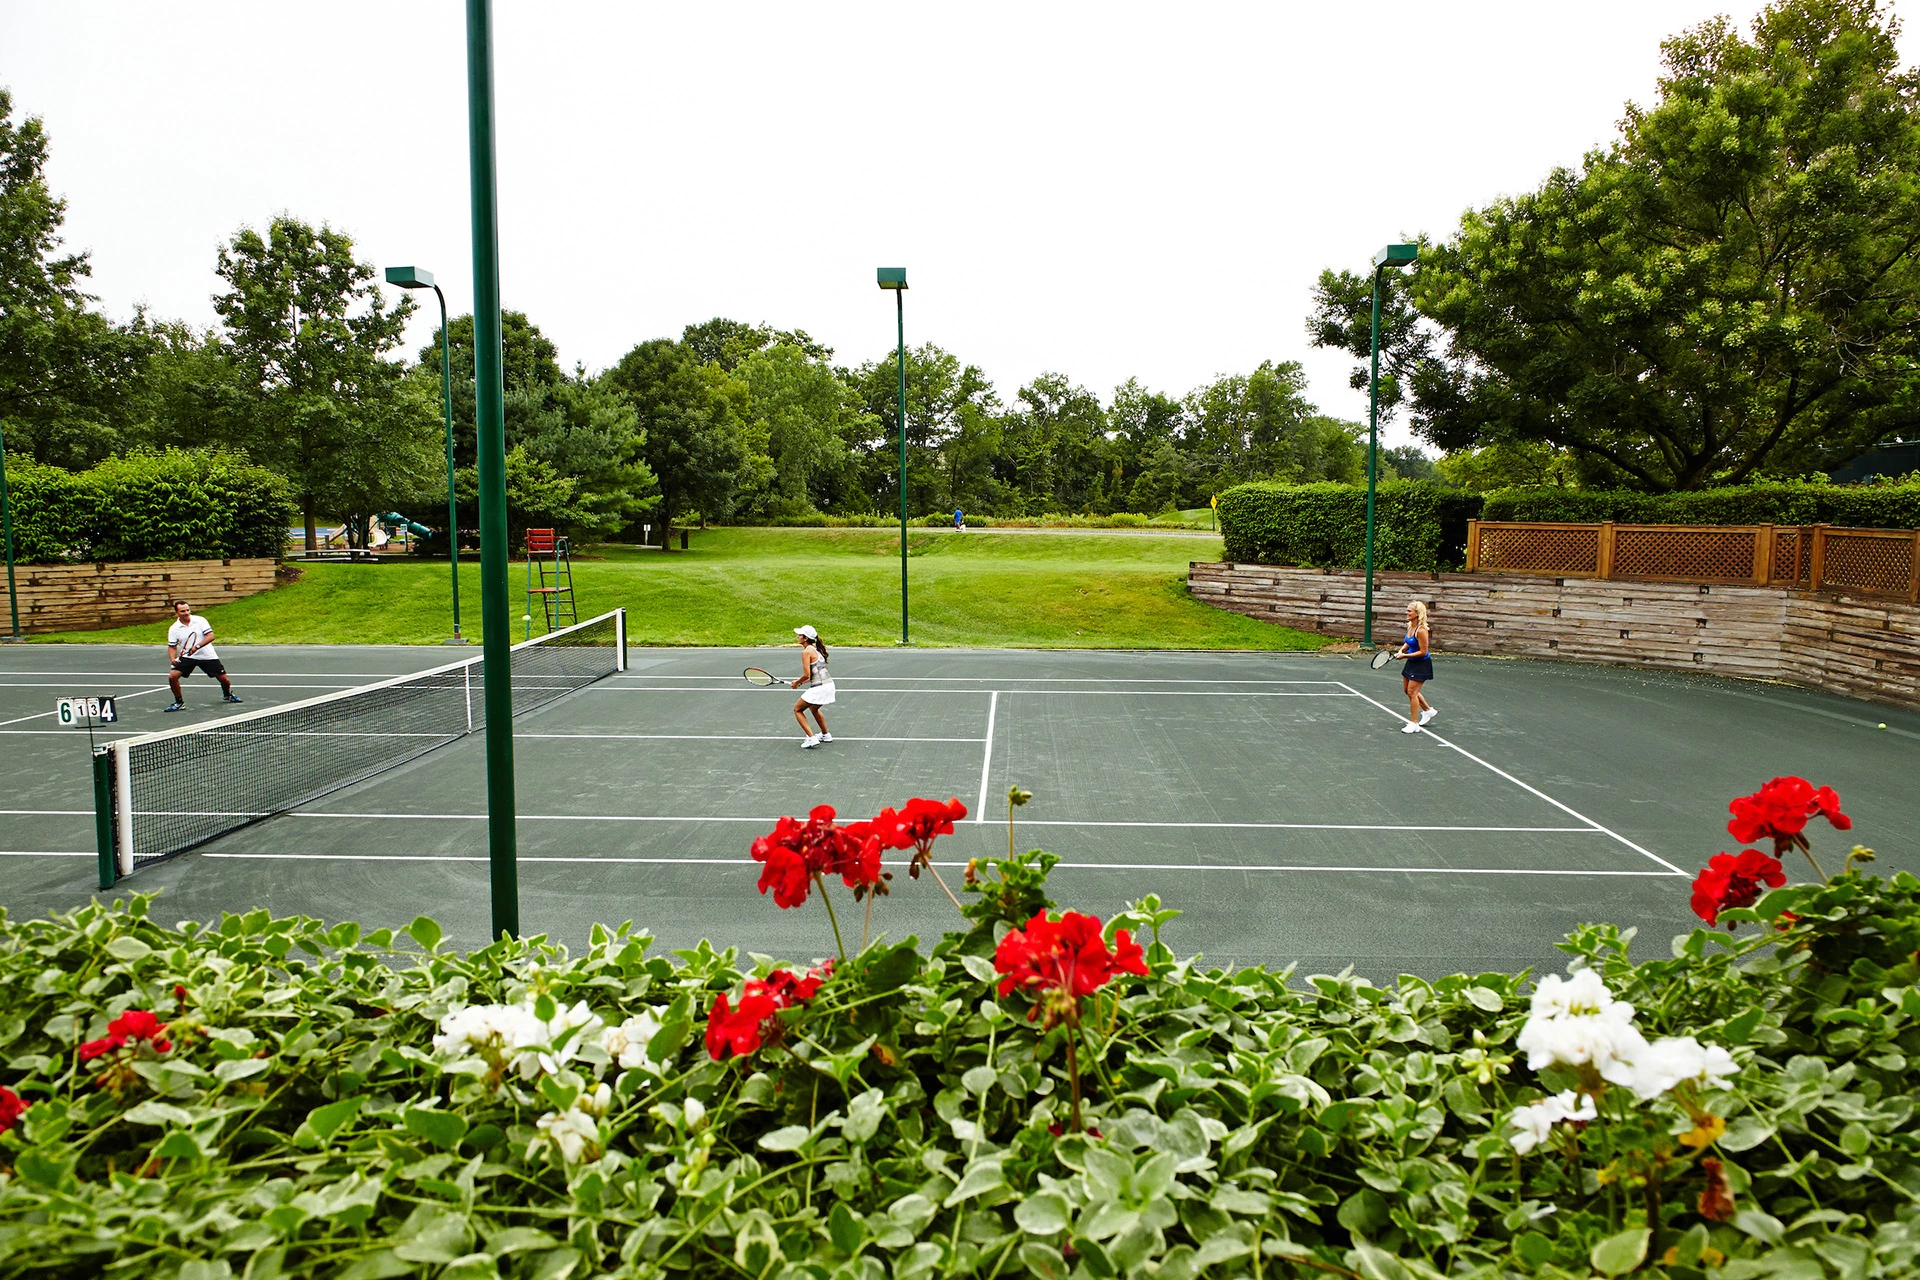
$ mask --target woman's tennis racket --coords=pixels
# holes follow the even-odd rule
[[[1400,656],[1389,650],[1381,649],[1376,651],[1370,661],[1370,668],[1377,670],[1383,668],[1390,662],[1395,660]]]
[[[762,687],[772,686],[786,683],[763,669],[750,667],[743,671],[743,677],[749,684]]]

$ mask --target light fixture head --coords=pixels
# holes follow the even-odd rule
[[[877,281],[879,288],[887,290],[906,290],[908,287],[905,268],[901,267],[883,267],[877,269]]]
[[[411,266],[385,268],[385,278],[387,283],[409,289],[432,288],[435,283],[432,273],[425,269]]]
[[[1374,257],[1373,264],[1376,269],[1387,267],[1400,268],[1410,266],[1417,260],[1419,246],[1415,244],[1390,244],[1381,249]]]

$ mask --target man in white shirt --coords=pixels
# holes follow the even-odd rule
[[[233,693],[230,681],[212,645],[213,630],[206,618],[192,613],[189,603],[182,600],[175,603],[175,619],[167,634],[168,656],[170,667],[168,679],[174,701],[163,711],[174,712],[185,710],[181,681],[198,669],[218,680],[226,703],[240,703],[241,699]]]

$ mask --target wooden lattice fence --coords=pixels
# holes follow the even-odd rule
[[[1920,531],[1802,526],[1716,526],[1469,522],[1467,570],[1571,577],[1736,585],[1768,585],[1839,591],[1920,602]]]

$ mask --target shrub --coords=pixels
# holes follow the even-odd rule
[[[49,564],[63,560],[130,561],[279,556],[283,551],[287,530],[298,511],[288,484],[276,472],[250,464],[239,454],[170,449],[162,453],[140,452],[102,462],[87,472],[75,474],[29,464],[22,468],[23,483],[12,487],[16,536],[27,530],[32,541],[19,541],[21,559]],[[10,481],[16,464],[10,458]]]
[[[1481,518],[1491,521],[1729,525],[1823,523],[1849,527],[1920,528],[1920,484],[1910,479],[1899,483],[1852,485],[1773,483],[1666,494],[1538,488],[1501,489],[1486,494]]]
[[[1228,562],[1360,568],[1365,562],[1365,488],[1329,482],[1294,486],[1263,482],[1239,485],[1220,495],[1218,513]],[[1375,568],[1430,571],[1459,568],[1464,564],[1467,521],[1480,515],[1481,498],[1429,482],[1391,480],[1377,486],[1375,518]]]
[[[1623,931],[1590,925],[1567,939],[1570,979],[1494,973],[1396,981],[1211,968],[1176,959],[1160,935],[1174,913],[1149,895],[1109,922],[1050,908],[1045,853],[969,865],[960,926],[923,954],[909,937],[803,970],[707,946],[651,957],[645,931],[597,928],[577,958],[540,937],[455,955],[425,917],[400,934],[256,912],[166,929],[145,896],[35,921],[0,920],[0,1274],[48,1276],[768,1276],[1326,1276],[1435,1280],[1443,1276],[1893,1277],[1920,1265],[1913,1056],[1920,1046],[1920,879],[1843,873],[1828,883],[1767,891],[1733,876],[1698,885],[1728,931],[1701,926],[1660,959],[1634,964]],[[763,884],[796,909],[838,875],[874,905],[877,848],[908,850],[914,873],[960,805],[918,802],[845,827],[826,809],[755,842]],[[1735,822],[1788,853],[1812,810],[1844,824],[1832,794],[1779,778],[1737,810]]]
[[[52,564],[67,558],[70,547],[87,542],[84,514],[92,505],[85,497],[82,477],[61,468],[38,463],[24,455],[10,454],[5,458],[10,512],[16,559],[23,564]]]

